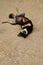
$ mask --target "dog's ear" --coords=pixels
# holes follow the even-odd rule
[[[26,38],[27,36],[26,31],[24,29],[17,35],[20,37]]]
[[[18,35],[18,37],[21,37],[26,38],[26,35],[24,33],[20,32]]]

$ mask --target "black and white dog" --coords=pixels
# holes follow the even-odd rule
[[[22,29],[18,35],[19,36],[21,36],[25,38],[33,31],[33,26],[32,21],[25,17],[24,18],[28,20],[26,22],[28,23],[26,23],[21,26],[22,28]]]
[[[29,20],[26,16],[25,18],[25,13],[18,15],[15,16],[15,18],[14,17],[12,13],[10,15],[9,13],[9,18],[15,19],[12,21],[14,22],[10,24],[13,24],[11,25],[19,24],[20,25],[22,29],[18,35],[19,36],[26,38],[31,32],[32,34],[33,29],[33,25],[31,20]]]

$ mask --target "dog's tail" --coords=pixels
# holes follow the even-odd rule
[[[19,12],[19,10],[16,6],[16,10],[18,14]]]

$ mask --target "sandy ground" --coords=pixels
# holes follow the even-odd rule
[[[43,65],[43,0],[0,0],[0,61],[0,65]],[[2,24],[1,22],[4,21],[8,20],[8,17],[9,13],[13,12],[14,13],[16,14],[16,7],[19,9],[20,13],[23,12],[25,12],[27,17],[32,20],[34,27],[33,33],[31,34],[25,39],[21,37],[18,37],[17,35],[21,30],[20,26],[16,25],[16,26],[11,25],[7,23],[8,24]]]

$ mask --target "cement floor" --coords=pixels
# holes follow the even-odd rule
[[[0,65],[43,65],[43,0],[0,0]],[[7,23],[8,24],[2,24],[2,22],[8,20],[8,17],[9,13],[14,12],[12,13],[16,14],[16,7],[19,9],[20,13],[23,12],[25,12],[27,17],[32,20],[34,27],[33,33],[31,34],[25,39],[21,37],[18,37],[17,35],[21,30],[20,26],[16,25],[16,26],[11,25]]]

